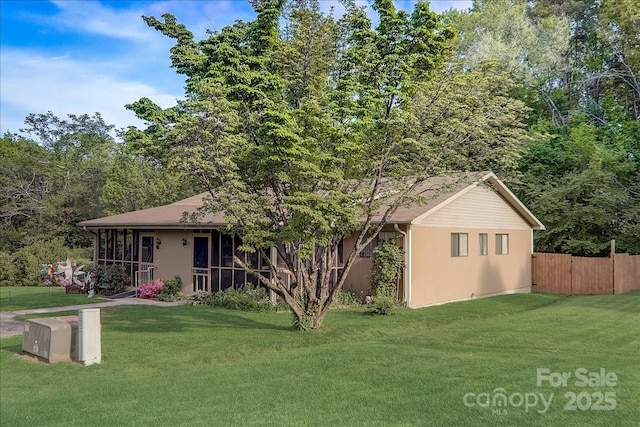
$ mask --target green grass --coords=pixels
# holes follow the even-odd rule
[[[102,364],[86,367],[71,363],[37,364],[16,357],[21,351],[21,337],[0,339],[0,425],[110,426],[115,425],[163,426],[196,425],[351,426],[355,425],[500,426],[538,425],[551,426],[636,426],[640,416],[640,292],[622,295],[567,297],[542,294],[501,296],[416,310],[404,309],[392,317],[371,317],[362,310],[332,310],[322,330],[311,333],[291,332],[288,313],[257,314],[189,306],[167,307],[132,306],[102,310]],[[517,393],[555,393],[547,413],[509,406],[505,415],[492,414],[492,408],[468,407],[462,402],[466,393],[491,393],[501,387],[510,395]],[[603,368],[618,375],[617,386],[578,387],[572,376],[567,387],[536,386],[536,368],[548,368],[553,372],[573,372],[580,367],[594,373]],[[565,411],[566,392],[583,393],[615,392],[616,409],[609,411],[583,410]]]
[[[93,303],[104,301],[104,299],[97,297],[89,298],[84,294],[77,294],[75,293],[65,294],[63,287],[0,287],[0,311],[16,311],[30,309],[53,307]]]

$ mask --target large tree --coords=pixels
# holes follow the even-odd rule
[[[616,238],[619,250],[638,253],[639,195],[638,126],[640,98],[640,72],[637,51],[640,29],[631,1],[597,0],[476,0],[470,13],[450,13],[450,18],[460,29],[458,59],[467,69],[475,69],[487,61],[497,61],[498,68],[508,72],[522,87],[512,92],[532,109],[529,119],[529,141],[520,160],[521,182],[514,186],[516,192],[548,228],[537,234],[535,247],[539,250],[589,255],[608,253],[610,239]]]
[[[14,135],[6,134],[0,139],[0,155],[2,159],[0,167],[0,251],[10,252],[24,245],[24,239],[35,231],[33,225],[43,213],[45,209],[45,199],[49,196],[51,189],[51,178],[52,170],[48,167],[50,160],[47,150],[33,141]]]
[[[99,205],[101,216],[114,215],[139,210],[174,202],[181,199],[195,191],[190,175],[177,173],[162,164],[155,159],[137,154],[126,142],[117,146],[112,160],[105,170],[105,181],[99,196]]]
[[[88,246],[91,242],[87,235],[75,225],[78,221],[99,216],[98,200],[105,180],[104,171],[111,160],[115,142],[110,133],[114,127],[106,124],[98,112],[94,116],[69,114],[64,120],[51,112],[39,114],[29,114],[25,119],[25,128],[20,130],[32,138],[30,139],[7,134],[3,137],[0,147],[3,159],[1,168],[3,172],[0,182],[0,216],[4,221],[0,230],[0,234],[7,239],[2,246],[9,252],[28,245],[39,239],[48,239],[58,236],[64,237],[65,244],[70,247]]]
[[[164,111],[145,98],[128,106],[151,125],[144,132],[130,127],[127,138],[149,154],[199,178],[209,194],[204,211],[224,212],[230,231],[241,237],[245,251],[260,252],[268,263],[267,250],[276,247],[290,277],[291,286],[281,279],[276,265],[270,265],[270,275],[255,270],[238,258],[234,260],[290,305],[297,327],[308,330],[320,326],[360,251],[372,241],[400,205],[425,200],[418,190],[429,177],[449,171],[456,165],[443,155],[458,150],[465,154],[497,152],[514,141],[504,131],[498,141],[478,140],[474,147],[470,114],[459,107],[465,89],[450,98],[457,107],[447,116],[448,103],[440,99],[448,93],[442,80],[443,66],[456,35],[425,2],[417,2],[412,13],[396,10],[391,0],[374,0],[373,7],[380,17],[375,30],[365,11],[346,1],[346,13],[338,20],[320,13],[317,1],[298,0],[283,9],[283,1],[252,1],[258,17],[251,23],[238,22],[198,42],[172,15],[163,15],[164,22],[152,17],[143,17],[148,24],[177,41],[170,54],[174,68],[186,76],[186,101]],[[331,266],[335,264],[341,239],[356,231],[355,247],[346,255],[336,283],[331,283]],[[510,123],[491,122],[482,128],[521,125],[522,105],[518,105]],[[456,117],[468,125],[448,145],[445,140]],[[462,77],[458,79],[471,94],[477,89],[491,93],[486,80],[476,85]],[[423,120],[436,120],[431,107],[446,117],[444,126],[431,126]],[[513,106],[499,97],[494,114]],[[478,106],[475,118],[486,111]],[[281,16],[285,25],[279,32]]]

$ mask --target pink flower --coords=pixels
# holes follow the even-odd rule
[[[139,287],[139,296],[142,298],[154,298],[158,296],[162,290],[164,283],[161,279],[157,279],[150,282],[145,283]]]

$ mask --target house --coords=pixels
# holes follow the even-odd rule
[[[368,277],[371,267],[371,253],[377,241],[393,239],[405,250],[405,266],[398,288],[400,300],[410,307],[419,307],[485,296],[531,291],[531,272],[533,245],[533,230],[545,229],[543,225],[492,172],[471,174],[472,178],[430,195],[427,203],[400,207],[375,241],[360,253],[346,280],[344,289],[364,297],[369,292]],[[132,276],[132,282],[141,281],[140,275],[152,268],[154,277],[167,278],[179,275],[183,281],[183,292],[188,294],[198,290],[213,292],[257,281],[233,262],[234,254],[243,257],[248,264],[261,269],[264,263],[258,255],[238,251],[239,239],[221,231],[225,223],[223,215],[208,215],[200,223],[187,225],[182,221],[184,213],[195,212],[202,203],[204,193],[168,205],[82,222],[78,225],[95,234],[94,259],[97,264],[123,264]],[[343,240],[342,254],[348,254],[355,244],[355,235]],[[424,185],[439,188],[445,180],[434,177]],[[338,259],[333,271],[336,276],[342,264]],[[271,251],[272,260],[277,260],[276,251]]]

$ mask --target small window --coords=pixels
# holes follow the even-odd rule
[[[365,258],[369,258],[372,256],[373,250],[376,245],[376,238],[375,238],[365,246],[361,251],[359,255],[360,257]]]
[[[383,231],[379,233],[378,238],[377,240],[382,242],[383,241],[395,241],[396,237],[396,233],[393,231]]]
[[[393,231],[383,231],[378,234],[372,241],[363,248],[359,255],[360,257],[367,258],[371,257],[375,248],[376,248],[379,243],[386,241],[395,241],[396,237],[396,233]]]
[[[509,235],[507,234],[496,234],[496,254],[509,254]]]
[[[464,257],[468,256],[468,233],[451,233],[451,257]]]
[[[484,256],[488,255],[488,234],[486,233],[479,233],[479,254],[480,256]]]

